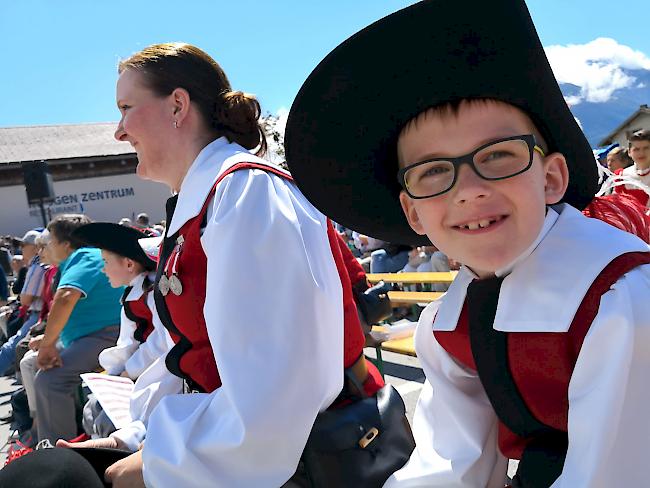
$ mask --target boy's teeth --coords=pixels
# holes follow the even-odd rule
[[[482,220],[478,223],[481,228],[484,228],[490,225],[490,220],[486,219],[484,220]]]
[[[469,223],[465,226],[470,230],[475,230],[479,228],[479,223],[477,222],[471,222],[473,223]]]

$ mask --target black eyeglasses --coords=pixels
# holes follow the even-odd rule
[[[399,170],[398,175],[399,183],[411,198],[420,199],[433,197],[447,192],[454,186],[461,165],[468,164],[478,176],[486,180],[500,180],[509,178],[527,171],[532,165],[534,150],[544,157],[545,153],[542,148],[538,146],[534,135],[528,134],[509,137],[493,141],[478,148],[469,154],[454,158],[437,158],[415,163]]]

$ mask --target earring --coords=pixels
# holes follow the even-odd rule
[[[173,123],[175,129],[179,128],[178,127],[178,123],[175,119]]]

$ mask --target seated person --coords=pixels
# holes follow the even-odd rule
[[[41,265],[37,250],[36,240],[41,234],[35,230],[29,230],[20,241],[24,261],[28,262],[29,266],[20,296],[21,308],[24,314],[17,330],[13,329],[8,323],[7,329],[8,341],[0,349],[0,374],[5,374],[8,370],[12,370],[15,362],[15,349],[20,340],[24,338],[30,330],[38,321],[43,302],[42,298],[44,277],[46,269]]]
[[[105,349],[99,355],[99,363],[108,374],[126,376],[135,380],[157,359],[165,355],[173,345],[173,341],[157,317],[152,291],[157,261],[157,244],[161,239],[153,239],[155,245],[147,247],[150,253],[145,252],[138,241],[148,237],[142,232],[134,228],[111,223],[88,223],[75,230],[73,234],[80,242],[100,249],[104,263],[104,272],[113,287],[127,286],[122,297],[122,305],[120,333],[116,346]],[[96,437],[106,437],[116,429],[93,396],[84,407],[84,428],[87,434]]]
[[[91,222],[85,215],[66,214],[57,217],[48,224],[50,235],[49,247],[53,259],[59,262],[60,278],[48,318],[45,333],[38,349],[37,363],[40,370],[35,376],[34,385],[39,440],[48,439],[53,442],[60,438],[70,439],[77,436],[77,425],[75,415],[75,394],[80,383],[79,374],[99,369],[98,355],[101,351],[115,344],[119,333],[121,288],[113,288],[102,271],[103,263],[100,250],[86,247],[73,236],[74,229]]]

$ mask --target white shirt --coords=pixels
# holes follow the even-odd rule
[[[647,385],[647,373],[650,362],[650,303],[650,266],[645,265],[628,272],[602,298],[599,310],[584,341],[569,386],[569,446],[563,471],[552,488],[647,486],[647,447],[650,440],[650,424],[647,413],[650,395]],[[417,447],[406,466],[389,478],[385,487],[503,488],[508,462],[497,449],[497,418],[476,373],[458,364],[436,341],[433,330],[455,330],[469,283],[476,277],[464,266],[444,297],[428,306],[422,313],[416,333],[415,346],[427,378],[415,411],[414,426]],[[636,237],[594,219],[588,219],[572,207],[563,204],[554,206],[559,218],[548,211],[547,219],[556,219],[539,234],[543,237],[516,262],[502,284],[494,328],[508,332],[566,332],[589,286],[610,261],[624,252],[650,250],[649,246]]]
[[[201,240],[207,259],[207,283],[204,313],[210,341],[223,385],[214,392],[168,396],[162,399],[150,417],[143,455],[145,484],[150,487],[235,487],[242,488],[279,487],[293,475],[316,415],[331,404],[343,387],[343,314],[341,285],[327,237],[326,220],[291,183],[280,177],[261,170],[244,170],[228,175],[218,186]],[[167,231],[172,236],[186,222],[198,214],[217,176],[234,164],[245,161],[265,163],[237,145],[220,138],[209,145],[199,154],[182,183],[176,209]]]
[[[153,298],[153,293],[149,293],[147,297],[147,305],[152,312],[152,320],[154,329],[145,342],[141,343],[134,338],[134,333],[138,325],[127,317],[122,306],[120,331],[116,346],[103,350],[98,357],[100,365],[111,375],[118,375],[126,371],[130,378],[135,380],[157,359],[168,352],[173,345],[173,341],[157,315]],[[129,286],[133,287],[124,301],[138,301],[143,294],[143,281],[147,276],[152,282],[155,278],[155,273],[141,273],[132,280]]]
[[[130,400],[130,412],[133,422],[110,435],[119,439],[131,450],[135,452],[145,437],[149,415],[160,399],[165,395],[179,393],[182,389],[182,382],[167,371],[164,361],[167,353],[174,344],[168,332],[161,322],[155,309],[152,292],[147,297],[147,304],[151,310],[154,329],[143,344],[133,338],[137,325],[127,317],[122,307],[120,331],[116,346],[103,350],[99,355],[99,363],[109,374],[118,375],[124,371],[136,382]],[[141,273],[133,279],[129,285],[132,289],[124,301],[135,301],[141,298],[143,291],[143,282],[146,276],[153,282],[156,273]]]

